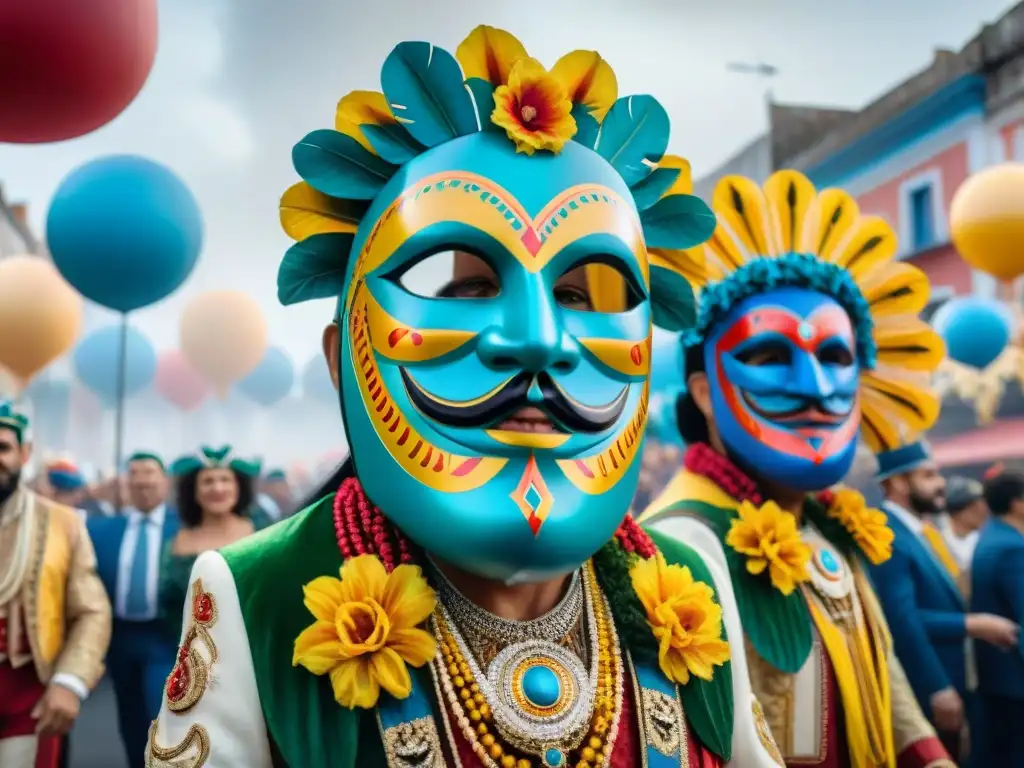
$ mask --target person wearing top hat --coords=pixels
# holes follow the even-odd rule
[[[1024,475],[1005,472],[985,482],[984,495],[993,517],[982,531],[974,555],[971,578],[974,609],[992,612],[1018,623],[1024,619]],[[1019,732],[1024,719],[1024,647],[1019,642],[1009,653],[986,644],[978,644],[977,655],[979,710],[985,725],[985,740],[980,743],[976,765],[1004,768],[1024,768],[1024,740]]]
[[[129,505],[122,514],[91,519],[87,524],[96,550],[99,573],[114,609],[113,633],[108,664],[117,700],[119,730],[130,768],[142,768],[149,724],[159,710],[162,688],[168,672],[168,660],[173,660],[176,649],[173,641],[168,641],[158,612],[158,590],[161,553],[180,528],[178,514],[167,505],[168,477],[163,461],[153,453],[140,451],[130,455],[127,464],[127,494]]]
[[[878,454],[879,471],[877,477],[886,498],[882,505],[894,534],[892,558],[872,568],[873,580],[891,629],[894,646],[921,707],[932,721],[952,756],[960,753],[961,735],[969,714],[969,684],[970,640],[975,639],[1006,648],[1017,643],[1018,626],[1009,619],[988,613],[968,613],[966,603],[958,584],[961,570],[938,528],[927,518],[944,510],[946,483],[925,442],[916,440]]]
[[[970,570],[972,558],[982,528],[988,520],[990,515],[984,496],[982,483],[974,479],[960,476],[950,477],[947,483],[945,512],[938,515],[935,523],[942,533],[946,544],[962,573]]]

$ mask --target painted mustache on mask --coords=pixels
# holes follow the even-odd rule
[[[405,369],[401,368],[402,379],[413,405],[425,415],[433,420],[451,427],[474,428],[489,428],[525,408],[538,408],[545,412],[557,426],[569,432],[596,433],[610,428],[616,423],[625,407],[629,390],[627,385],[610,403],[600,406],[587,406],[569,397],[547,373],[521,372],[484,400],[465,403],[437,400],[417,384]],[[543,398],[539,402],[528,399],[528,394],[535,380]]]

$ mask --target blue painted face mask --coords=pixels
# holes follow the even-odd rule
[[[858,405],[859,370],[853,326],[845,310],[829,296],[802,288],[780,288],[747,298],[736,305],[710,335],[705,346],[705,366],[708,374],[717,429],[724,444],[758,475],[786,487],[802,490],[827,488],[845,477],[854,459],[860,416]]]
[[[916,316],[928,302],[928,278],[914,266],[893,260],[898,250],[892,227],[878,217],[861,215],[855,200],[841,189],[817,191],[805,175],[786,169],[773,174],[763,186],[737,175],[720,179],[711,197],[718,222],[714,236],[706,242],[696,283],[703,284],[696,327],[684,335],[684,347],[701,347],[711,398],[711,421],[731,456],[758,477],[796,491],[822,490],[840,481],[851,467],[859,437],[875,452],[890,450],[910,435],[926,430],[938,417],[939,403],[928,381],[946,353],[940,337]]]
[[[569,118],[577,140],[540,140],[498,116],[504,98],[478,77],[470,81],[483,130],[458,130],[470,101],[456,62],[443,50],[428,46],[421,62],[435,73],[451,69],[454,78],[442,99],[446,119],[439,122],[406,78],[388,60],[383,67],[384,104],[403,104],[401,124],[391,114],[360,129],[370,151],[343,132],[315,131],[295,147],[294,164],[307,183],[290,189],[282,201],[283,222],[301,242],[288,251],[279,276],[279,293],[286,303],[329,295],[338,296],[340,394],[355,469],[368,495],[405,534],[435,557],[473,573],[506,581],[539,580],[575,569],[613,537],[635,492],[648,404],[652,323],[680,331],[695,315],[681,249],[704,241],[715,222],[702,202],[689,195],[681,159],[655,167],[667,144],[667,117],[651,97],[620,99],[599,110],[582,104]],[[439,292],[416,290],[408,276],[441,252],[455,255],[449,284]],[[316,230],[286,211],[315,206],[322,217]],[[424,44],[407,42],[395,50],[406,71]],[[519,117],[546,121],[561,106],[540,104]],[[371,190],[367,168],[386,176]],[[564,124],[552,119],[545,135],[556,135]],[[606,145],[594,150],[599,119]],[[350,228],[339,223],[346,216],[360,224]]]

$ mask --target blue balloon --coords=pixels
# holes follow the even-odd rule
[[[956,362],[979,369],[984,369],[1000,356],[1011,339],[1012,319],[1008,309],[997,302],[976,297],[963,297],[953,299],[945,303],[932,318],[933,327],[946,343],[948,357]]]
[[[186,280],[199,258],[204,228],[198,204],[188,188],[171,170],[150,160],[134,156],[111,156],[92,161],[70,173],[62,182],[50,204],[46,225],[47,243],[55,265],[67,281],[87,299],[119,312],[129,312],[152,304],[170,295]]]
[[[77,378],[107,406],[115,405],[117,400],[119,368],[121,361],[121,341],[122,329],[118,324],[95,331],[78,344],[73,355],[73,364]],[[125,382],[124,395],[128,397],[146,388],[154,379],[157,367],[157,355],[149,340],[137,330],[129,326],[126,337]]]
[[[254,371],[238,383],[239,390],[262,406],[269,407],[286,397],[291,392],[294,382],[294,368],[290,357],[283,351],[275,347],[269,347],[266,352],[264,358]]]
[[[318,354],[310,360],[305,367],[302,380],[302,386],[304,395],[323,402],[332,403],[338,403],[338,394],[334,387],[325,359]]]

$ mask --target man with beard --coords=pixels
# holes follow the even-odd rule
[[[155,764],[211,768],[374,768],[677,767],[769,766],[774,746],[746,687],[734,693],[730,649],[742,648],[740,632],[725,638],[709,569],[692,548],[646,535],[626,513],[636,487],[648,403],[652,322],[679,332],[694,319],[682,252],[710,236],[715,220],[691,191],[686,161],[664,155],[669,128],[664,109],[650,96],[619,98],[612,69],[593,51],[570,52],[549,72],[508,32],[479,26],[453,55],[425,42],[400,43],[381,69],[382,93],[356,91],[339,102],[335,131],[314,131],[293,148],[293,161],[304,181],[284,193],[280,216],[287,232],[300,241],[288,251],[277,277],[283,303],[336,297],[336,319],[322,333],[323,348],[340,400],[351,455],[310,507],[247,539],[196,560],[178,664],[168,679],[163,709],[150,733],[149,754]],[[442,290],[423,290],[410,274],[437,255],[452,269]],[[611,274],[619,287],[606,305],[590,279],[592,273]]]
[[[933,723],[953,756],[961,754],[961,735],[969,720],[972,727],[972,742],[979,742],[977,729],[984,726],[975,715],[971,692],[975,685],[972,640],[980,640],[1006,649],[1017,646],[1019,627],[1009,619],[991,614],[969,614],[959,583],[961,569],[932,518],[944,509],[946,483],[924,442],[910,442],[879,454],[879,479],[886,497],[882,505],[894,534],[892,558],[874,568],[873,578],[891,629],[894,646],[921,707]]]
[[[110,634],[110,607],[95,569],[95,555],[83,523],[74,510],[39,497],[20,482],[21,471],[31,452],[25,437],[28,421],[8,403],[0,403],[0,765],[4,768],[55,768],[61,761],[61,740],[75,722],[82,702],[101,677]]]
[[[916,267],[894,261],[897,238],[884,220],[860,215],[856,201],[841,189],[818,190],[798,171],[778,171],[763,185],[735,175],[720,179],[711,199],[719,221],[715,234],[691,259],[691,273],[703,286],[696,329],[683,337],[687,392],[677,402],[678,425],[687,449],[682,470],[639,521],[700,549],[730,573],[746,642],[745,659],[754,693],[760,701],[785,765],[825,768],[952,768],[952,762],[919,708],[892,649],[888,628],[867,575],[867,563],[881,563],[889,556],[892,537],[882,513],[868,508],[862,496],[852,489],[828,490],[849,473],[860,433],[875,451],[892,441],[905,421],[923,429],[938,417],[938,399],[913,374],[935,370],[944,355],[942,341],[917,315],[927,302],[928,280]]]

